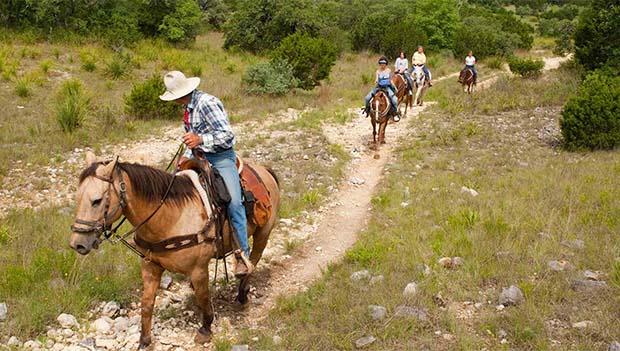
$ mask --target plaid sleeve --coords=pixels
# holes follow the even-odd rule
[[[203,148],[207,150],[215,150],[216,147],[227,149],[233,146],[234,134],[231,127],[226,113],[220,100],[215,98],[205,99],[199,108],[201,109],[201,114],[205,117],[209,132],[200,135],[203,141]]]

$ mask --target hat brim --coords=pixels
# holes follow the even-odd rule
[[[164,101],[173,101],[183,97],[194,91],[198,87],[200,83],[200,77],[192,77],[187,79],[185,86],[173,92],[168,90],[163,94],[158,97]]]

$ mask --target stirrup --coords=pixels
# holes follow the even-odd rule
[[[251,274],[254,268],[252,264],[243,252],[239,249],[234,251],[235,261],[235,275],[237,278],[241,278]]]

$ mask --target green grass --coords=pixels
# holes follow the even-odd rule
[[[20,97],[24,98],[29,97],[32,93],[32,82],[29,80],[25,78],[20,78],[15,81],[15,94]]]
[[[3,334],[12,335],[31,336],[40,331],[61,313],[70,313],[81,316],[98,301],[113,300],[124,302],[128,301],[139,284],[139,259],[131,255],[125,248],[104,243],[98,252],[83,258],[68,248],[69,234],[69,226],[74,217],[62,208],[51,208],[36,212],[29,210],[14,212],[0,222],[0,299],[9,305],[9,316],[3,327]]]
[[[323,278],[303,293],[280,300],[262,330],[245,331],[240,338],[254,349],[283,350],[354,350],[354,340],[371,334],[378,339],[368,350],[469,350],[476,349],[509,350],[586,350],[605,349],[610,342],[620,338],[620,330],[615,327],[620,315],[620,266],[618,262],[620,221],[620,183],[620,155],[616,152],[575,154],[553,149],[537,138],[537,132],[559,115],[560,93],[554,92],[541,111],[535,112],[536,104],[526,103],[501,107],[502,113],[493,113],[471,109],[454,113],[450,107],[436,108],[423,114],[411,125],[417,132],[399,148],[397,160],[389,165],[390,176],[384,179],[381,190],[373,199],[372,220],[342,263],[329,267]],[[385,306],[390,317],[397,306],[405,303],[428,309],[429,322],[421,322],[391,318],[378,322],[371,320],[366,307],[372,304]],[[592,295],[574,292],[569,286],[585,269],[603,271],[611,288]],[[525,293],[525,304],[498,312],[495,307],[501,288],[515,284]],[[374,275],[383,274],[386,280],[376,286],[351,282],[350,273],[366,268]],[[535,91],[557,90],[564,81],[561,74],[550,74],[536,83]],[[465,264],[454,271],[441,268],[436,260],[445,256],[461,256]],[[575,268],[565,272],[549,272],[547,261],[566,258]],[[402,298],[403,287],[412,280],[418,282],[420,293],[409,302]],[[499,97],[491,88],[481,93],[478,104],[491,105]],[[571,329],[570,324],[583,320],[594,320],[596,327],[582,332]],[[569,249],[560,243],[575,239],[585,240],[584,250]],[[462,192],[461,186],[473,187],[481,194],[475,198]],[[284,340],[280,346],[274,345],[271,338],[275,329]],[[436,305],[433,297],[440,293],[449,308]],[[501,345],[498,336],[501,329],[507,333],[508,345]],[[451,342],[434,334],[437,330],[454,335]],[[529,93],[517,88],[514,97],[528,99]],[[566,328],[548,327],[550,320],[559,320]],[[462,318],[459,312],[472,310],[472,318]],[[429,265],[432,273],[426,276],[420,266]],[[479,310],[471,306],[477,302],[484,303]],[[402,208],[404,200],[411,204]],[[258,334],[258,341],[250,340]]]

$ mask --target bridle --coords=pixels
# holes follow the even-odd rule
[[[112,235],[115,230],[112,229],[113,222],[112,218],[125,208],[127,203],[126,194],[126,183],[121,175],[120,170],[117,166],[118,162],[116,161],[112,170],[112,176],[108,178],[95,174],[92,176],[109,184],[108,187],[104,194],[104,215],[99,219],[94,221],[90,221],[78,218],[75,219],[74,224],[71,225],[71,230],[78,234],[86,235],[95,234],[99,240],[102,234],[107,239]],[[119,197],[119,204],[110,212],[110,202],[112,190]],[[119,175],[119,188],[117,191],[114,181],[114,175]],[[119,225],[114,229],[118,229]]]

